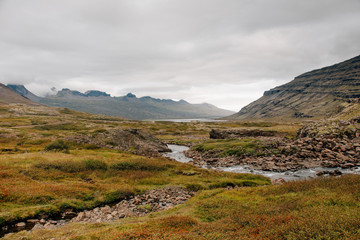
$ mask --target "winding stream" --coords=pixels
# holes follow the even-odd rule
[[[345,174],[350,174],[348,173],[356,174],[360,174],[360,167],[356,167],[351,169],[329,168],[320,167],[308,169],[303,169],[295,171],[278,172],[258,170],[255,170],[250,167],[246,165],[237,165],[239,166],[223,167],[217,168],[228,172],[243,173],[250,173],[254,174],[261,175],[268,177],[271,179],[275,179],[282,178],[286,181],[299,180],[312,178],[317,177],[316,174],[319,171],[329,171],[333,172],[334,170],[338,170]],[[185,163],[193,160],[185,156],[184,152],[188,150],[189,147],[177,145],[167,145],[173,152],[165,153],[164,155],[177,161]],[[208,166],[202,166],[205,168]]]
[[[185,163],[188,162],[192,161],[194,159],[186,157],[184,153],[185,151],[189,150],[189,147],[178,145],[174,145],[170,144],[168,145],[169,149],[173,152],[164,153],[163,155],[167,157],[171,158],[177,161]]]

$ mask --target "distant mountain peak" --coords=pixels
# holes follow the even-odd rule
[[[30,100],[25,96],[17,92],[15,89],[19,89],[20,90],[24,93],[26,93],[27,90],[26,89],[23,85],[11,85],[11,87],[7,86],[3,85],[5,84],[0,83],[0,103],[6,103],[4,104],[14,103],[18,103],[30,105],[38,105],[38,104]]]
[[[179,103],[188,104],[190,104],[188,102],[182,99],[178,101]]]
[[[80,92],[75,90],[71,90],[67,88],[63,88],[63,89],[57,92],[56,96],[59,97],[67,97],[78,96],[85,97],[86,95]]]
[[[23,96],[29,93],[29,91],[23,86],[25,85],[15,84],[9,84],[6,86],[17,92]]]
[[[28,90],[24,85],[16,84],[8,84],[7,87],[8,87],[14,91],[22,96],[27,98],[35,102],[38,102],[40,98],[34,94],[29,91]]]
[[[110,93],[109,95],[108,93],[96,90],[89,90],[85,92],[85,95],[89,97],[110,97]]]
[[[133,93],[128,93],[126,96],[126,97],[131,98],[136,98],[136,95],[132,94]]]

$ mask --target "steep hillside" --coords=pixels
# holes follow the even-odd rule
[[[10,104],[14,103],[18,103],[30,105],[39,105],[35,103],[13,91],[13,90],[6,86],[0,83],[0,103]]]
[[[234,113],[232,111],[224,110],[210,104],[191,104],[183,100],[176,101],[165,99],[157,99],[150,97],[144,97],[138,98],[133,94],[130,93],[125,96],[119,97],[112,97],[108,94],[104,92],[93,90],[83,93],[64,88],[55,95],[42,98],[36,96],[30,92],[22,85],[9,85],[20,94],[44,105],[59,107],[64,107],[80,111],[96,114],[101,114],[113,116],[120,116],[125,118],[137,120],[152,119],[161,119],[212,118],[217,118],[227,116]]]
[[[248,119],[271,118],[281,117],[300,118],[311,118],[328,117],[341,112],[346,104],[350,102],[355,103],[359,102],[360,94],[360,56],[351,59],[335,65],[312,71],[305,73],[297,77],[293,81],[265,92],[261,98],[251,103],[243,108],[237,113],[227,118],[229,119]]]

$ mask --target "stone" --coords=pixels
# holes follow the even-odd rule
[[[106,213],[108,213],[111,209],[107,204],[106,206],[101,208],[101,210],[100,208],[101,212]]]
[[[41,223],[36,223],[34,227],[33,226],[32,230],[44,229],[44,225],[40,224]]]
[[[272,179],[271,182],[273,185],[281,185],[285,183],[286,182],[283,178],[280,178],[276,179]]]
[[[24,222],[20,222],[15,225],[15,226],[19,228],[25,227],[26,225],[26,223]]]
[[[39,221],[39,219],[28,219],[27,222],[30,223],[38,223]]]
[[[56,229],[56,226],[50,223],[46,223],[44,226],[44,228],[48,230],[52,230]]]
[[[84,212],[81,212],[77,215],[76,220],[76,221],[80,221],[84,218],[85,214]]]
[[[344,164],[340,167],[345,168],[351,168],[355,167],[355,164],[351,163],[349,163],[349,162]]]

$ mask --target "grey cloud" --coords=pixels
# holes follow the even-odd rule
[[[25,84],[32,91],[39,94],[44,94],[54,86],[58,88],[67,87],[82,91],[97,89],[117,95],[131,91],[140,96],[148,95],[161,98],[185,99],[191,102],[209,102],[222,107],[238,110],[243,106],[260,96],[264,90],[289,81],[297,75],[309,70],[338,62],[360,54],[360,0],[319,0],[315,1],[275,0],[146,0],[1,0],[0,5],[0,82]]]

